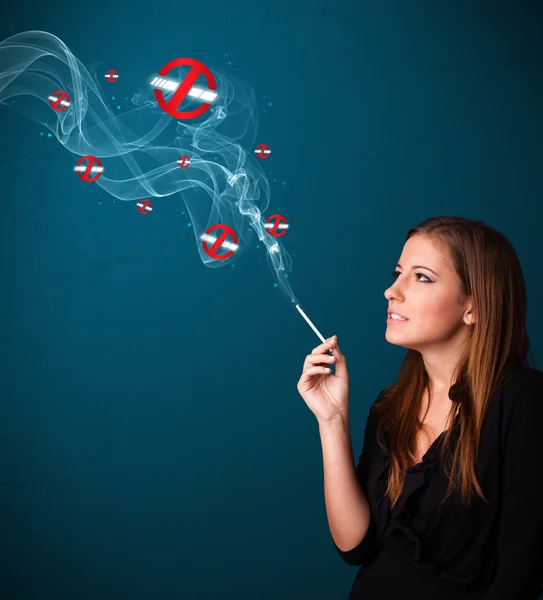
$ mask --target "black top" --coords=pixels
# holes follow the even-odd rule
[[[444,436],[444,431],[431,445],[421,462],[408,468],[401,498],[391,514],[388,498],[384,497],[389,465],[385,434],[381,438],[384,449],[376,441],[377,414],[373,405],[368,414],[362,453],[356,467],[357,477],[371,507],[371,522],[366,536],[359,545],[348,551],[341,551],[334,542],[338,554],[350,565],[360,565],[348,600],[396,600],[400,598],[423,600],[481,599],[486,600],[538,600],[542,590],[543,566],[543,372],[528,366],[517,365],[506,372],[489,408],[482,430],[476,474],[488,504],[475,494],[468,506],[461,504],[458,490],[453,492],[440,508],[439,503],[445,495],[448,481],[440,461],[438,447]],[[453,428],[458,432],[456,418]]]

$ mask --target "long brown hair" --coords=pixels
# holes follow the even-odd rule
[[[472,296],[475,323],[471,325],[469,341],[453,375],[454,389],[461,392],[452,403],[448,419],[449,425],[456,419],[458,428],[449,427],[443,436],[440,458],[450,482],[443,501],[455,490],[460,488],[462,502],[469,503],[474,491],[487,503],[476,476],[476,463],[481,432],[490,402],[508,368],[518,363],[526,365],[530,344],[526,326],[527,301],[525,283],[519,259],[512,245],[504,235],[482,222],[451,216],[428,218],[407,232],[406,241],[413,235],[423,235],[434,242],[457,273],[461,282],[461,294]],[[383,430],[387,432],[390,469],[386,494],[393,508],[398,501],[404,485],[405,471],[415,459],[412,449],[418,432],[427,433],[419,420],[424,390],[429,394],[428,378],[421,353],[408,348],[395,383],[374,403],[379,415],[377,431],[378,443]],[[456,414],[459,401],[460,409]]]

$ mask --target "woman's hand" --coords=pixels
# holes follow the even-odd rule
[[[337,343],[337,335],[313,349],[311,354],[306,356],[302,374],[297,385],[298,391],[321,425],[339,416],[344,418],[348,417],[349,383],[349,376],[346,365],[346,359],[339,350]],[[330,365],[336,364],[336,373],[332,375]],[[332,350],[332,356],[328,355],[328,350]]]

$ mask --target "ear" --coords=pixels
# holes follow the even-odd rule
[[[467,325],[471,325],[475,323],[476,321],[476,315],[475,311],[472,310],[472,306],[470,302],[467,310],[464,315],[464,321]]]

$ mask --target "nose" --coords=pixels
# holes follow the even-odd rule
[[[398,298],[399,294],[397,287],[395,284],[394,284],[385,290],[384,294],[385,298],[389,301],[393,298]]]

